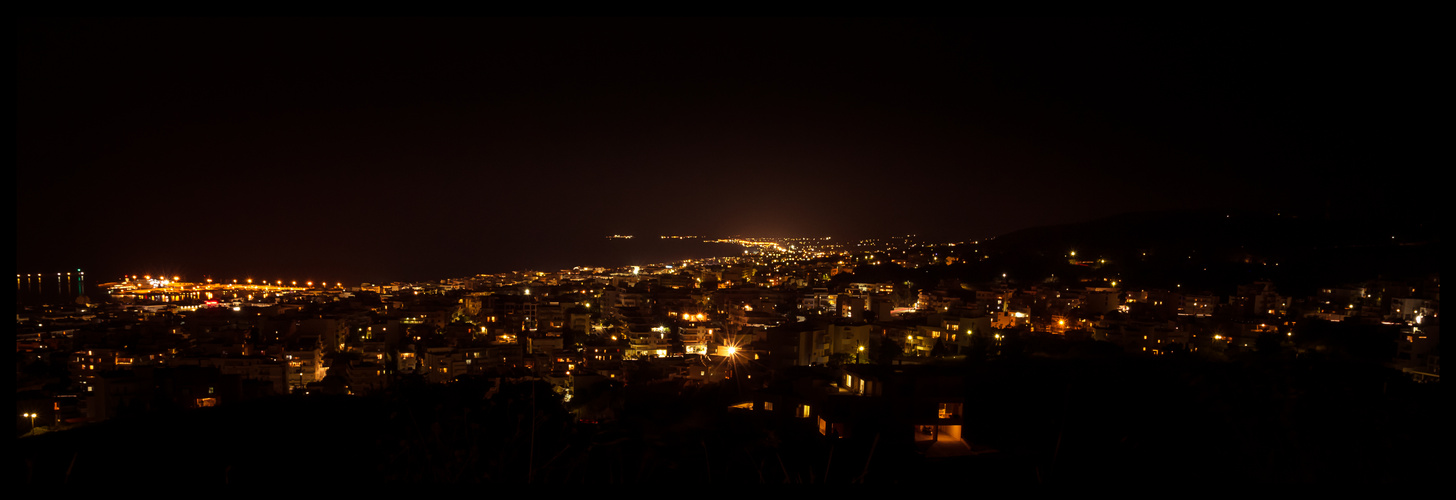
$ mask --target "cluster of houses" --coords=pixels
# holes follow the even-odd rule
[[[606,380],[671,380],[686,384],[740,383],[757,394],[749,407],[811,422],[825,435],[853,435],[856,422],[886,411],[907,413],[883,417],[938,451],[970,450],[959,440],[963,402],[952,375],[939,373],[927,360],[995,353],[1014,338],[1031,337],[1105,343],[1137,355],[1157,356],[1183,352],[1230,353],[1274,345],[1291,349],[1299,321],[1375,322],[1401,330],[1394,364],[1420,378],[1439,378],[1438,278],[1418,283],[1374,281],[1302,297],[1283,296],[1273,282],[1248,283],[1229,296],[1173,290],[1133,290],[1105,281],[1092,286],[943,280],[933,285],[854,281],[852,259],[761,254],[617,269],[581,268],[552,272],[524,271],[423,283],[365,284],[223,300],[116,301],[31,308],[18,313],[18,392],[22,406],[35,407],[47,424],[92,422],[161,407],[203,407],[280,394],[367,394],[388,390],[400,376],[418,376],[431,383],[449,383],[462,377],[531,378],[549,381],[568,399],[582,388]],[[802,366],[837,369],[832,377],[773,385]],[[929,251],[910,251],[895,263],[910,266],[951,263]]]

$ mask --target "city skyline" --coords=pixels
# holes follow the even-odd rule
[[[297,482],[295,465],[278,466],[278,453],[307,450],[309,476],[366,484],[419,481],[556,483],[714,481],[681,473],[694,467],[730,483],[902,483],[915,473],[977,475],[985,484],[1034,484],[1156,479],[1236,483],[1413,480],[1433,477],[1433,462],[1412,464],[1369,457],[1410,456],[1428,442],[1403,422],[1439,421],[1439,242],[1420,231],[1389,236],[1368,230],[1328,231],[1329,221],[1290,216],[1164,213],[1032,231],[984,242],[936,246],[902,238],[837,242],[831,239],[740,240],[750,255],[640,267],[501,273],[414,284],[171,283],[164,279],[95,286],[102,294],[23,306],[17,318],[17,432],[26,483],[87,483],[164,476],[204,484]],[[1176,229],[1138,237],[1172,218]],[[780,467],[743,475],[771,458]],[[421,458],[421,445],[446,451]]]
[[[823,484],[972,485],[1424,483],[1438,476],[1439,461],[1422,460],[1445,414],[1439,364],[1441,227],[1425,163],[1436,128],[1416,125],[1433,95],[1428,31],[1388,22],[1257,18],[545,19],[20,19],[17,24],[17,475],[25,485],[158,483],[177,486],[339,484]]]

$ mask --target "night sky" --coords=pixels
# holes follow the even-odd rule
[[[1078,222],[1131,211],[1207,208],[1402,212],[1434,207],[1433,161],[1418,146],[1435,133],[1412,131],[1424,113],[1431,63],[1409,55],[1416,35],[1401,27],[1326,21],[970,20],[21,20],[17,21],[17,272],[50,272],[80,267],[107,273],[164,272],[225,277],[251,273],[349,281],[436,279],[560,264],[609,234],[874,237],[913,233],[945,241],[982,238],[1032,226]]]

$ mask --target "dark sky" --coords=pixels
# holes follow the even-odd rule
[[[1288,209],[1359,205],[1381,210],[1433,197],[1394,172],[1412,168],[1421,134],[1399,132],[1421,101],[1421,67],[1411,64],[1406,35],[1399,26],[1301,21],[966,20],[19,20],[17,26],[17,268],[22,273],[86,267],[118,273],[182,271],[189,275],[271,272],[330,274],[346,280],[433,279],[538,265],[611,233],[861,237],[914,233],[945,240],[981,238],[1030,226],[1076,222],[1136,210],[1219,207]]]

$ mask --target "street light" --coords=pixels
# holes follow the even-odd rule
[[[30,419],[31,423],[31,428],[34,429],[35,425],[34,423],[35,419],[38,415],[35,413],[23,413],[22,416]]]

